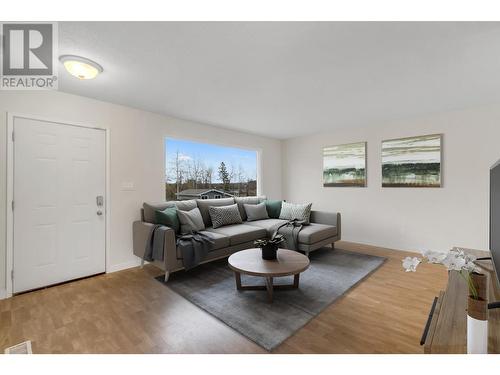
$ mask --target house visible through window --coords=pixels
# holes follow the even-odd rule
[[[165,138],[166,177],[165,188],[167,200],[208,199],[218,199],[235,196],[255,196],[257,192],[257,151],[197,142]]]

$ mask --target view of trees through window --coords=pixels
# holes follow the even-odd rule
[[[166,156],[166,171],[165,175],[166,183],[166,200],[205,199],[222,198],[232,196],[253,196],[257,194],[257,152],[249,150],[175,139],[166,138],[165,142]]]

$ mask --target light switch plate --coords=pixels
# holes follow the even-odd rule
[[[133,191],[135,189],[134,184],[134,182],[122,182],[121,186],[121,190],[124,191]]]

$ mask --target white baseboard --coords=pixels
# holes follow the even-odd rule
[[[140,266],[141,262],[141,259],[137,257],[134,257],[134,259],[126,262],[124,262],[107,267],[106,272],[109,273],[115,272],[135,267]],[[10,293],[8,293],[6,289],[0,289],[0,300],[5,299],[11,297]],[[145,262],[146,264],[149,262]]]
[[[110,273],[120,271],[126,269],[135,267],[140,266],[141,262],[141,259],[137,257],[134,257],[135,259],[125,262],[108,266],[106,270],[107,273]]]
[[[109,273],[115,272],[135,267],[140,266],[141,262],[141,259],[137,257],[136,256],[134,260],[113,265],[111,265],[107,268],[106,272]],[[0,289],[0,300],[5,299],[11,297],[10,293],[8,293],[6,289]],[[145,262],[146,264],[149,262]]]
[[[3,299],[5,299],[11,297],[10,293],[8,293],[6,289],[0,289],[0,300]]]

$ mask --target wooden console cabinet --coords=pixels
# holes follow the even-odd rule
[[[431,319],[424,345],[424,353],[459,354],[467,353],[467,284],[457,271],[450,271],[447,288],[439,294]],[[500,353],[500,309],[493,309],[489,311],[488,328],[489,334],[488,353]],[[477,261],[477,265],[481,267],[486,275],[488,275],[489,302],[500,301],[500,289],[498,285],[491,260]],[[466,250],[477,257],[489,257],[489,252],[474,250]]]

